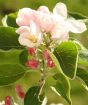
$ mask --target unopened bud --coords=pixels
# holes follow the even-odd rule
[[[26,63],[26,66],[32,68],[32,69],[36,69],[38,66],[39,62],[37,60],[33,59],[30,59],[32,60],[28,60]]]
[[[11,105],[11,97],[10,96],[6,96],[5,99],[5,105]]]
[[[33,48],[29,48],[28,51],[28,52],[32,57],[35,53],[35,50],[37,49]]]
[[[22,89],[20,85],[16,85],[16,92],[18,96],[22,99],[24,99],[25,95],[25,94]]]
[[[48,65],[48,67],[52,68],[52,67],[56,66],[55,65],[51,59],[48,59],[48,63],[47,61]]]
[[[47,49],[43,52],[43,55],[44,59],[48,60],[50,57],[48,52]]]

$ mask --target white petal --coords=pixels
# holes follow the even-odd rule
[[[34,47],[36,45],[33,43],[29,40],[28,39],[21,36],[19,38],[19,43],[22,45],[29,47]]]
[[[65,4],[63,3],[57,3],[53,10],[54,15],[57,15],[58,17],[67,18],[67,8]]]
[[[47,6],[40,6],[38,9],[38,11],[42,11],[41,12],[50,14],[50,12]]]
[[[42,43],[43,35],[41,32],[38,34],[38,38],[37,45],[38,46]]]
[[[32,21],[30,21],[30,33],[33,35],[37,35],[38,30],[38,26]]]
[[[23,8],[19,10],[18,13],[18,17],[24,17],[29,16],[29,13],[33,10],[29,8]]]
[[[21,36],[21,34],[30,33],[30,27],[26,26],[23,26],[19,27],[16,31],[16,33],[20,34]]]
[[[75,20],[74,18],[70,18],[67,20],[67,24],[66,22],[68,30],[74,33],[81,33],[87,30],[87,28],[84,22],[83,22],[79,20]]]
[[[30,24],[29,18],[30,20],[30,14],[32,10],[29,8],[22,8],[24,9],[20,9],[18,12],[18,15],[16,19],[16,23],[20,26],[26,26]]]

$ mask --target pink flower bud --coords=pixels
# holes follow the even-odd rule
[[[55,65],[51,59],[48,59],[48,67],[52,68],[52,67],[56,66]]]
[[[10,96],[6,96],[5,99],[5,105],[11,105],[11,97]]]
[[[25,95],[25,94],[22,89],[20,85],[16,85],[16,92],[18,96],[22,99],[24,99]]]
[[[43,55],[44,59],[48,60],[50,57],[48,52],[47,49],[43,52]]]
[[[37,60],[33,59],[30,60],[26,62],[26,66],[32,68],[32,69],[36,69],[38,66],[39,62]]]
[[[33,48],[29,48],[28,51],[28,52],[32,57],[35,53],[35,50],[37,49]]]

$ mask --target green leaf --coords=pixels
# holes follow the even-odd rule
[[[21,48],[23,47],[19,44],[18,39],[19,35],[17,33],[16,35],[16,31],[15,33],[16,29],[11,27],[0,27],[0,49],[9,50],[9,49],[14,48],[19,49],[17,48]]]
[[[69,16],[70,16],[76,19],[88,19],[88,17],[85,16],[79,13],[75,12],[68,12]]]
[[[23,67],[21,65],[17,64],[3,64],[1,65],[0,63],[0,86],[7,85],[8,85],[15,82],[20,79],[20,78],[24,76],[25,71]]]
[[[58,73],[56,74],[52,77],[56,80],[56,84],[53,86],[52,90],[54,87],[54,91],[55,89],[57,94],[58,92],[62,97],[66,99],[67,102],[71,105],[72,104],[70,96],[70,84],[68,78],[63,75],[64,74]]]
[[[4,26],[9,26],[17,28],[18,26],[16,23],[17,11],[16,13],[12,13],[5,16],[2,21]],[[4,23],[5,23],[5,24],[4,25]]]
[[[20,64],[19,57],[19,56],[22,51],[20,50],[12,50],[6,51],[0,50],[0,86],[4,85],[8,85],[15,82],[23,76],[24,76],[25,72],[25,71],[24,67]]]
[[[88,66],[88,50],[80,50],[79,53],[79,58],[78,63],[79,65]]]
[[[67,101],[71,105],[71,99],[70,99],[70,84],[68,78],[64,74],[59,64],[59,62],[58,62],[57,58],[55,56],[52,52],[48,51],[49,52],[49,54],[52,59],[54,63],[56,65],[56,68],[55,68],[54,72],[56,72],[57,71],[57,73],[53,76],[56,81],[56,85],[52,86],[54,88],[54,90],[57,90],[54,92],[59,93],[62,97],[65,98]],[[56,91],[57,91],[57,92]]]
[[[41,88],[40,86],[34,86],[30,88],[29,89],[26,94],[24,100],[24,105],[41,105],[42,103],[41,101],[40,103],[39,96],[39,95]]]
[[[20,59],[21,64],[24,65],[25,65],[26,61],[27,63],[28,57],[28,50],[26,49],[22,51],[19,57]]]
[[[88,88],[88,72],[87,68],[85,68],[81,67],[80,69],[80,66],[77,70],[77,76],[84,81]]]
[[[67,41],[69,42],[63,42],[56,47],[54,51],[54,54],[58,60],[63,71],[69,78],[73,79],[75,77],[77,68],[78,54],[77,48],[75,44],[71,41]]]

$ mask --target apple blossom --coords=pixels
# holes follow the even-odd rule
[[[69,31],[75,33],[81,33],[85,31],[86,30],[86,26],[84,22],[81,20],[77,20],[71,17],[67,18],[68,17],[67,14],[67,8],[65,4],[63,3],[57,3],[53,10],[53,13],[50,12],[48,8],[49,7],[43,6],[41,6],[37,9],[39,10],[33,10],[29,8],[24,8],[19,10],[18,15],[16,20],[17,24],[21,27],[16,31],[19,35],[20,34],[19,40],[20,44],[25,46],[30,47],[39,46],[42,42],[42,35],[43,33],[47,33],[51,34],[51,39],[53,40],[57,40],[59,44],[61,41],[65,41],[69,39]]]
[[[45,32],[49,32],[52,28],[54,25],[54,20],[52,15],[49,10],[46,6],[40,6],[37,11],[33,10],[29,8],[24,8],[19,10],[18,15],[16,21],[16,23],[20,26],[30,26],[30,22],[33,21],[39,28],[40,26],[41,31]]]
[[[16,19],[16,23],[20,26],[26,26],[30,25],[30,21],[29,20],[34,17],[31,15],[32,11],[32,9],[28,8],[24,8],[19,10],[18,15]]]
[[[65,4],[63,3],[57,3],[53,10],[53,14],[55,15],[56,20],[62,20],[66,25],[68,31],[75,33],[81,33],[85,31],[86,31],[87,28],[86,27],[85,23],[81,20],[77,20],[71,17],[67,17],[67,8]]]
[[[20,34],[19,39],[19,43],[22,45],[29,47],[39,46],[41,44],[42,40],[42,34],[39,29],[33,21],[30,22],[30,27],[28,26],[22,26],[19,28],[18,28],[16,32],[19,34]]]

